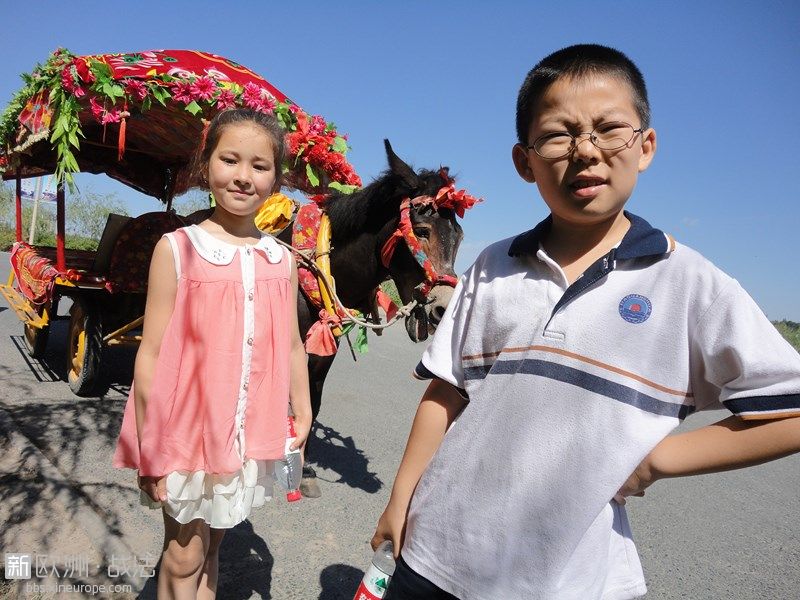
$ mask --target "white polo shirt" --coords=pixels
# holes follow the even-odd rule
[[[415,374],[422,378],[438,377],[461,389],[470,401],[451,427],[417,486],[410,508],[403,557],[414,570],[462,600],[551,599],[555,600],[626,599],[644,595],[646,586],[624,509],[610,499],[651,449],[693,411],[723,405],[744,418],[770,418],[800,414],[800,355],[785,341],[739,284],[692,250],[679,244],[641,219],[626,213],[632,224],[621,243],[570,286],[561,268],[541,249],[539,241],[550,225],[549,218],[527,233],[490,245],[461,279],[444,317]]]

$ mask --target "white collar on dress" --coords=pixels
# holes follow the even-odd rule
[[[228,243],[218,239],[198,225],[194,224],[183,228],[196,250],[207,262],[218,265],[226,265],[231,263],[236,253],[240,249],[251,248],[262,251],[270,263],[275,264],[279,263],[283,256],[283,250],[272,236],[263,233],[261,238],[255,245],[237,245]]]

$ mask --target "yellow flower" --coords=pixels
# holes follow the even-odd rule
[[[266,200],[259,210],[254,219],[256,225],[259,229],[268,233],[278,233],[290,223],[297,205],[296,201],[289,197],[281,193],[275,193]]]

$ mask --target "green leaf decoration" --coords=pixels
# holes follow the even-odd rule
[[[187,105],[186,104],[185,110],[196,116],[197,114],[202,112],[202,108],[200,106],[196,101],[192,101],[192,102]]]
[[[313,168],[308,162],[306,165],[306,174],[311,185],[315,187],[319,185],[320,181]]]
[[[359,189],[358,186],[352,185],[346,185],[338,182],[334,181],[329,183],[328,187],[335,190],[345,194],[352,194],[355,190]]]
[[[347,152],[348,148],[347,144],[343,137],[337,136],[334,141],[331,147],[335,151],[339,153],[343,154]]]
[[[359,329],[354,345],[355,350],[361,354],[365,354],[368,352],[368,348],[367,331],[366,327],[362,326]]]

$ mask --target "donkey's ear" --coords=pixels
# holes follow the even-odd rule
[[[400,177],[410,188],[417,188],[420,182],[419,178],[412,168],[395,154],[388,139],[384,140],[390,171],[394,174]]]

